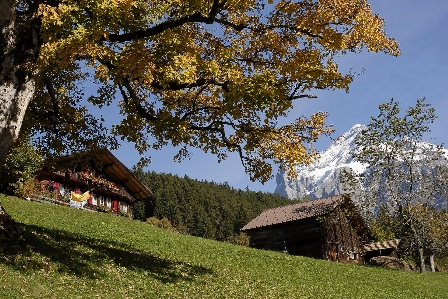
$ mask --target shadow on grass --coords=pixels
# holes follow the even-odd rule
[[[30,272],[41,271],[48,272],[52,271],[89,278],[98,278],[113,273],[117,273],[125,268],[134,271],[144,271],[148,275],[165,283],[194,280],[200,276],[214,273],[211,269],[186,263],[174,261],[158,257],[146,252],[133,249],[128,247],[124,244],[112,242],[70,234],[64,231],[42,228],[37,226],[21,224],[21,227],[25,240],[19,241],[0,255],[0,262],[9,265],[22,272]]]

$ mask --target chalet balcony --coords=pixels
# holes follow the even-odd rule
[[[112,197],[126,198],[128,200],[132,202],[134,199],[128,191],[127,191],[121,186],[115,183],[112,183],[102,179],[91,179],[83,177],[80,173],[76,173],[69,175],[65,175],[65,179],[62,182],[76,185],[85,189],[94,189],[98,193]]]

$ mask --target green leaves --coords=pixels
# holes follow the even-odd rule
[[[441,208],[442,200],[448,199],[448,177],[446,173],[448,162],[442,147],[427,143],[424,139],[430,131],[429,126],[437,117],[433,108],[422,99],[417,100],[415,106],[410,107],[402,114],[399,103],[392,100],[380,105],[378,117],[371,117],[371,121],[366,130],[356,138],[356,149],[352,154],[354,159],[368,166],[364,173],[347,172],[343,176],[345,186],[353,193],[366,212],[371,215],[380,206],[398,222],[393,232],[397,237],[409,239],[408,250],[414,253],[424,250],[434,251],[431,246],[439,236],[431,232],[430,211],[435,207]],[[388,233],[387,228],[379,235]]]
[[[4,191],[13,192],[17,194],[21,194],[22,188],[25,182],[30,179],[34,178],[35,173],[40,170],[43,162],[42,158],[35,150],[28,139],[26,138],[18,141],[10,151],[1,170],[0,177],[0,188]]]

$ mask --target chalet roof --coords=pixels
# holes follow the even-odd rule
[[[145,185],[133,175],[133,173],[119,160],[108,150],[105,150],[105,154],[103,160],[104,164],[108,166],[105,171],[115,182],[126,185],[132,192],[135,199],[142,199],[151,198],[153,194],[146,185]]]
[[[103,166],[103,170],[114,182],[122,185],[126,185],[131,192],[134,199],[138,200],[142,199],[151,198],[153,195],[149,188],[136,178],[130,170],[107,149],[96,150],[95,153],[89,152],[79,154],[83,157],[87,157],[95,155],[100,155]],[[65,162],[73,160],[76,157],[73,155],[66,155],[68,156],[59,157],[56,161]]]
[[[367,252],[372,251],[383,250],[393,248],[397,248],[401,240],[399,239],[395,239],[391,240],[379,242],[375,242],[367,245],[364,245],[364,250]]]
[[[301,203],[294,204],[270,209],[266,210],[243,227],[241,230],[247,230],[279,224],[292,221],[308,218],[316,217],[327,214],[328,210],[332,210],[346,199],[346,197],[339,194],[338,196],[328,197]]]

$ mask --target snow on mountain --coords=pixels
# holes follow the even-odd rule
[[[363,125],[357,124],[344,134],[332,142],[328,149],[321,153],[320,159],[307,166],[300,165],[296,166],[297,178],[290,179],[285,172],[278,173],[276,177],[277,186],[274,192],[280,195],[292,199],[300,198],[307,196],[313,199],[341,194],[342,192],[342,187],[339,181],[340,174],[343,168],[349,167],[359,173],[364,171],[366,167],[360,163],[353,161],[350,152],[354,150],[355,146],[354,140],[357,135],[361,133],[363,129],[367,128]],[[428,144],[424,142],[419,145],[424,149]],[[445,154],[448,159],[448,150],[444,150]]]
[[[366,127],[362,125],[358,124],[332,142],[328,149],[321,153],[320,159],[307,166],[299,165],[295,167],[298,174],[298,178],[290,179],[285,172],[278,173],[276,177],[277,186],[275,192],[282,196],[292,199],[297,198],[301,198],[307,195],[312,199],[340,194],[342,190],[339,181],[339,176],[342,169],[346,167],[350,167],[357,171],[363,171],[365,168],[361,163],[353,161],[350,152],[355,148],[354,139]]]

